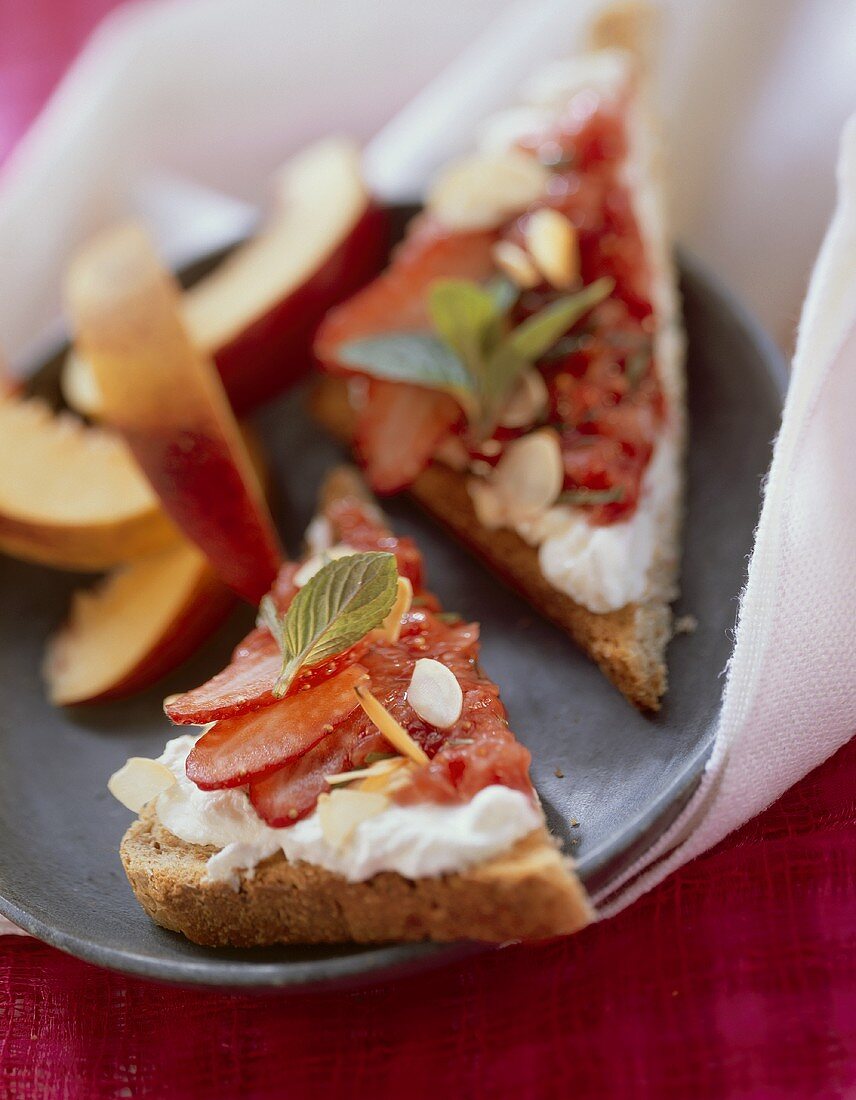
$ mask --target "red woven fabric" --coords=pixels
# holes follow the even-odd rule
[[[619,918],[564,942],[488,953],[457,967],[362,992],[273,998],[186,991],[128,979],[73,960],[33,941],[0,937],[0,1096],[5,1100],[121,1097],[194,1098],[353,1095],[427,1097],[752,1097],[856,1097],[856,745],[852,743],[760,817],[712,852],[685,868]],[[116,0],[0,0],[0,156],[8,151],[92,26]]]
[[[73,960],[33,941],[0,938],[0,1096],[15,1100],[131,1096],[167,1098],[302,1097],[365,1095],[374,1097],[657,1097],[845,1097],[856,1095],[856,745],[852,743],[764,814],[711,853],[692,863],[617,919],[560,942],[488,953],[457,967],[359,992],[275,998],[188,991],[124,978]]]

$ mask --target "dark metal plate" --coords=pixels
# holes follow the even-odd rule
[[[533,751],[535,780],[552,827],[578,859],[582,876],[591,889],[603,885],[667,827],[694,788],[710,748],[736,607],[759,507],[760,487],[779,417],[786,376],[779,355],[748,317],[695,263],[685,259],[682,268],[689,350],[691,433],[687,529],[680,610],[698,617],[697,633],[674,640],[670,651],[671,687],[662,715],[653,721],[638,715],[559,631],[540,620],[405,500],[388,506],[397,527],[419,540],[427,559],[431,583],[446,605],[483,622],[483,665],[502,687],[514,729]],[[216,952],[200,948],[153,925],[138,907],[124,877],[116,850],[130,815],[106,793],[106,778],[130,755],[157,755],[170,732],[161,710],[162,696],[198,682],[221,667],[252,618],[240,611],[193,659],[150,691],[125,702],[71,711],[54,710],[46,701],[38,670],[45,638],[63,616],[70,593],[81,579],[4,559],[0,573],[0,910],[34,935],[95,963],[154,978],[227,987],[301,987],[327,981],[358,983],[453,960],[474,947],[306,948]],[[263,411],[258,421],[274,465],[281,528],[287,545],[296,551],[323,473],[340,455],[304,417],[301,394],[294,394]]]

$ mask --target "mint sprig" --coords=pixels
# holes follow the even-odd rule
[[[472,435],[479,440],[491,436],[503,408],[521,374],[545,355],[581,317],[611,293],[615,282],[603,277],[577,293],[558,298],[513,328],[507,318],[520,292],[511,281],[499,277],[484,285],[462,279],[438,279],[430,286],[428,306],[434,333],[394,332],[345,343],[338,354],[342,361],[378,378],[415,384],[448,392],[458,401],[468,418]]]
[[[264,597],[259,609],[258,624],[270,630],[282,652],[283,665],[272,691],[277,698],[284,696],[302,668],[320,663],[346,650],[383,622],[396,598],[398,574],[394,555],[383,552],[367,552],[336,559],[323,566],[296,595],[285,614],[280,615],[271,596]]]

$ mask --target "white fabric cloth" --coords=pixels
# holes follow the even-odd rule
[[[856,498],[854,416],[856,409],[856,115],[848,122],[841,145],[838,207],[814,269],[799,328],[789,392],[769,474],[745,591],[741,600],[734,652],[729,664],[722,713],[711,758],[699,789],[677,822],[620,880],[609,885],[599,899],[604,916],[624,907],[675,869],[709,848],[761,810],[850,739],[856,729]]]
[[[599,0],[431,0],[323,0],[150,0],[117,10],[100,28],[0,177],[0,250],[15,261],[0,266],[0,347],[20,370],[58,330],[59,274],[74,247],[95,228],[118,215],[144,209],[167,256],[174,262],[237,237],[251,224],[273,168],[315,136],[342,131],[368,140],[421,90],[415,105],[372,143],[368,160],[372,179],[387,195],[414,197],[436,165],[468,144],[472,126],[486,111],[512,100],[521,78],[540,62],[567,52]],[[723,276],[780,342],[789,345],[811,264],[832,210],[835,147],[844,121],[856,105],[856,4],[841,0],[662,0],[666,33],[660,78],[673,170],[673,208],[677,236]],[[178,177],[201,192],[174,194],[168,186]]]
[[[172,262],[238,237],[253,223],[266,177],[290,153],[315,136],[341,130],[368,139],[474,37],[476,41],[371,141],[366,154],[370,180],[385,197],[412,197],[445,158],[467,147],[473,128],[486,112],[511,101],[519,81],[540,62],[566,52],[597,0],[528,0],[507,8],[498,0],[433,0],[431,5],[380,0],[331,0],[314,6],[291,0],[190,0],[124,8],[96,35],[0,178],[0,254],[15,259],[0,266],[0,343],[22,369],[39,343],[57,332],[60,273],[71,250],[96,227],[122,214],[143,214]],[[856,490],[851,421],[856,404],[856,122],[843,141],[840,203],[817,264],[801,322],[792,383],[771,470],[726,686],[721,728],[701,788],[668,834],[602,900],[605,914],[615,911],[760,810],[848,739],[856,726]],[[845,118],[856,105],[856,7],[847,0],[692,0],[664,0],[669,34],[661,76],[671,146],[678,235],[724,275],[780,339],[788,340],[808,271],[832,207],[834,147]]]

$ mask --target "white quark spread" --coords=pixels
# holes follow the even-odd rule
[[[644,598],[664,525],[671,523],[680,491],[680,469],[673,435],[668,433],[660,437],[644,476],[638,505],[630,519],[603,526],[592,526],[583,509],[565,505],[554,506],[541,511],[512,517],[490,501],[491,487],[488,481],[481,482],[473,498],[479,520],[487,527],[511,526],[531,545],[539,547],[539,562],[543,574],[552,585],[595,613],[613,610]]]
[[[187,734],[169,741],[159,760],[175,775],[176,783],[158,796],[155,807],[159,822],[186,843],[214,846],[221,849],[208,860],[207,875],[210,881],[225,881],[237,889],[242,871],[251,877],[257,864],[280,850],[290,862],[303,860],[339,874],[351,882],[361,882],[382,871],[395,871],[411,879],[463,871],[506,850],[542,823],[542,813],[523,792],[496,785],[483,789],[467,804],[448,806],[427,803],[405,807],[392,804],[377,815],[359,823],[348,841],[336,849],[323,836],[317,810],[291,827],[276,829],[266,825],[256,814],[243,787],[219,791],[202,791],[186,777],[185,762],[196,738]]]

